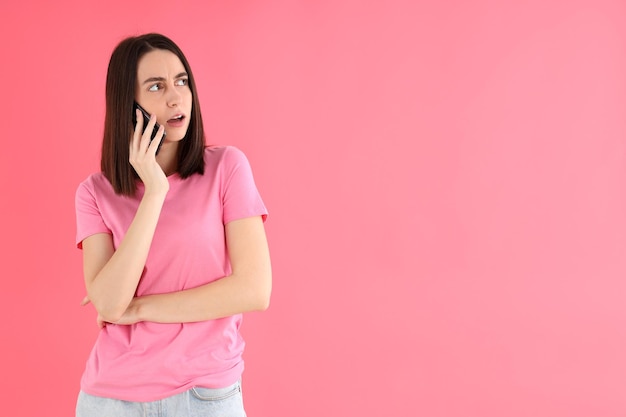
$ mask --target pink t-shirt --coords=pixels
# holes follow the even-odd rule
[[[88,394],[130,401],[153,401],[179,393],[193,386],[219,388],[235,383],[242,375],[244,342],[239,332],[242,316],[238,314],[231,317],[195,323],[165,324],[144,321],[133,325],[108,325],[101,330],[88,360],[81,382],[81,389]],[[260,215],[265,219],[267,211],[257,190],[248,161],[241,151],[233,147],[208,147],[205,151],[205,174],[182,179],[177,173],[168,177],[170,189],[164,203],[143,273],[136,292],[137,296],[178,291],[199,286],[231,274],[225,241],[224,225],[233,220]],[[101,172],[90,176],[79,185],[76,194],[77,232],[76,242],[79,248],[84,238],[97,233],[112,233],[114,247],[118,247],[134,217],[144,191],[143,184],[139,183],[136,197],[116,196],[110,183]]]

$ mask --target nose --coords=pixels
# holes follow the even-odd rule
[[[173,87],[168,89],[167,98],[166,96],[167,104],[170,107],[174,107],[182,103],[182,95],[175,86]]]

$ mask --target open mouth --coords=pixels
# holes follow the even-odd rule
[[[185,117],[184,115],[178,115],[168,120],[168,123],[177,123],[183,121]]]

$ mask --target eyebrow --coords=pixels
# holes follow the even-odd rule
[[[163,81],[165,81],[167,80],[163,77],[150,77],[143,82],[142,85],[147,83]],[[182,72],[173,77],[176,79],[184,77],[188,77],[188,75],[186,72]]]

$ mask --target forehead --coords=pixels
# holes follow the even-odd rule
[[[151,77],[174,77],[175,75],[185,71],[184,66],[178,57],[174,53],[167,50],[156,49],[145,54],[139,59],[137,67],[137,75],[139,81]]]

